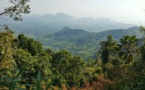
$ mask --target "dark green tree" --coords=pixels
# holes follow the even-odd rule
[[[19,34],[18,39],[18,48],[26,49],[27,47],[28,42],[28,38],[23,34]]]
[[[40,42],[36,41],[35,40],[31,38],[27,38],[25,35],[21,34],[18,36],[18,48],[21,48],[29,52],[29,54],[30,52],[32,56],[33,56],[42,52],[43,50],[42,44]]]
[[[61,85],[65,84],[69,86],[67,87],[78,86],[79,86],[80,82],[79,79],[80,81],[83,77],[83,70],[84,64],[83,60],[79,57],[75,57],[71,55],[68,51],[64,50],[63,50],[61,51],[60,51],[54,54],[51,61],[52,64],[53,74],[56,76],[55,79],[54,85]]]
[[[32,56],[33,56],[42,52],[43,48],[41,43],[37,41],[35,41],[35,40],[30,38],[28,41],[27,48],[28,52],[30,52]]]
[[[104,64],[108,63],[110,59],[109,59],[111,55],[117,54],[116,53],[116,52],[118,48],[118,44],[113,38],[110,34],[107,38],[107,40],[100,43],[101,47],[99,53],[101,54],[101,58],[103,63]]]
[[[122,47],[120,47],[122,51],[123,54],[121,55],[126,62],[127,63],[131,62],[133,60],[135,60],[133,59],[139,55],[138,50],[139,50],[137,46],[137,44],[138,38],[134,35],[131,36],[127,35],[128,36],[123,36],[120,40],[120,46]]]
[[[144,64],[145,60],[145,27],[143,26],[141,26],[140,29],[140,31],[143,35],[143,45],[141,47],[141,53],[142,61]]]

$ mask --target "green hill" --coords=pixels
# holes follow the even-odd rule
[[[100,46],[99,45],[100,42],[104,40],[105,40],[108,35],[112,35],[115,39],[115,40],[119,40],[122,36],[129,35],[135,35],[140,38],[141,36],[141,35],[138,29],[140,28],[138,27],[134,27],[127,29],[121,29],[111,30],[103,31],[98,33],[94,33],[88,32],[84,30],[80,29],[72,29],[68,27],[66,27],[61,30],[53,34],[46,35],[42,41],[41,41],[45,48],[50,48],[55,51],[64,50],[62,49],[68,50],[74,54],[77,55],[81,56],[85,58],[87,58],[91,57],[95,58],[96,54],[97,51]]]

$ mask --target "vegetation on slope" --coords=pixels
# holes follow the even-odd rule
[[[138,44],[138,38],[134,35],[128,36],[130,35],[123,36],[118,42],[114,40],[112,36],[108,36],[106,40],[101,42],[99,51],[97,55],[97,59],[89,59],[85,62],[80,56],[74,56],[66,50],[62,50],[54,53],[51,49],[43,50],[42,46],[39,42],[25,36],[26,35],[20,34],[17,39],[10,30],[5,30],[7,31],[1,32],[0,47],[1,45],[1,58],[0,65],[1,63],[0,72],[0,82],[1,88],[16,89],[31,89],[42,90],[46,89],[47,90],[51,88],[67,90],[68,89],[73,89],[102,90],[124,90],[129,89],[134,90],[138,89],[141,90],[145,89],[144,84],[144,78],[145,80],[144,73],[144,50],[145,44]],[[144,32],[145,29],[142,26],[141,30]]]
[[[26,37],[24,34],[21,34],[16,38],[13,33],[8,27],[4,25],[1,29],[0,36],[0,89],[19,90],[45,90],[54,89],[61,90],[59,89],[66,90],[74,89],[87,90],[144,90],[145,88],[145,36],[145,28],[141,26],[140,31],[144,34],[142,39],[137,38],[137,36],[133,35],[128,35],[121,37],[118,41],[114,40],[113,36],[109,35],[106,40],[100,42],[100,46],[99,51],[97,55],[97,59],[89,59],[85,62],[80,56],[73,56],[70,52],[65,50],[61,50],[57,52],[54,52],[50,49],[44,50],[41,43],[31,38]],[[6,13],[10,15],[13,19],[17,20],[21,20],[19,16],[21,16],[21,13],[29,13],[29,6],[25,5],[29,0],[10,0],[15,5],[3,11],[6,11],[0,14],[1,15]],[[73,36],[67,31],[60,34],[66,35],[68,34],[72,38]],[[76,37],[80,33],[73,32],[70,30]],[[85,35],[88,33],[82,30],[78,30]],[[60,40],[67,39],[63,37],[58,39]],[[81,37],[76,39],[83,38]],[[95,51],[96,49],[92,50]]]
[[[81,56],[85,59],[90,58],[96,58],[96,54],[99,48],[100,48],[99,43],[100,42],[103,40],[105,40],[106,36],[111,35],[115,38],[115,40],[119,41],[120,38],[126,35],[136,35],[139,39],[141,36],[141,35],[138,29],[140,28],[138,27],[134,27],[124,30],[125,29],[110,30],[97,33],[93,33],[87,32],[83,30],[79,29],[73,29],[66,27],[61,30],[53,34],[45,36],[44,39],[43,39],[39,41],[43,44],[44,48],[50,48],[54,51],[65,50],[71,51],[70,52],[75,55]]]

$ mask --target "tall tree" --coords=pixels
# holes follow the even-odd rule
[[[100,51],[101,57],[103,64],[105,64],[109,62],[109,59],[110,55],[115,54],[116,51],[118,47],[118,43],[115,41],[111,35],[110,34],[107,38],[107,40],[100,43],[101,47],[99,53]]]
[[[0,32],[0,62],[2,62],[0,66],[0,70],[2,68],[8,68],[12,66],[13,58],[12,59],[12,54],[15,50],[16,46],[15,42],[14,42],[16,38],[15,37],[13,33],[14,32],[12,32],[9,30],[8,30],[5,32]],[[3,29],[5,30],[5,28]],[[2,30],[1,28],[0,30]]]
[[[139,31],[140,29],[140,31],[143,35],[144,40],[145,38],[145,27],[144,26],[140,26]]]
[[[125,58],[126,63],[127,63],[131,62],[134,58],[135,57],[136,57],[138,53],[136,52],[138,52],[137,49],[138,51],[137,44],[138,38],[134,35],[131,36],[127,35],[128,36],[123,36],[120,40],[120,44],[122,52],[124,53],[122,57],[123,57],[124,60]]]

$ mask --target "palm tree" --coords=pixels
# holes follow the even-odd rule
[[[130,35],[124,36],[120,39],[120,43],[121,49],[123,53],[123,58],[124,58],[127,63],[128,61],[128,63],[132,61],[137,54],[137,49],[138,51],[137,47],[137,43],[138,39],[135,35],[130,36],[128,36]]]
[[[118,44],[113,38],[110,34],[107,38],[107,41],[104,41],[100,43],[101,46],[100,51],[103,64],[105,64],[109,62],[109,58],[110,56],[115,54],[117,50],[118,46]]]

